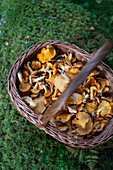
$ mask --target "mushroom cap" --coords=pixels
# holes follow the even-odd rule
[[[106,79],[98,78],[98,83],[100,83],[102,88],[106,87],[104,86],[109,86],[110,84],[110,82]]]
[[[92,103],[86,103],[85,108],[87,111],[87,112],[91,114],[92,112],[96,112],[94,111],[98,108],[97,107],[96,103],[90,102]]]
[[[70,81],[67,81],[62,75],[58,75],[60,76],[55,77],[54,82],[54,84],[60,92],[63,92],[66,88],[69,82]]]
[[[65,123],[70,120],[73,115],[76,115],[74,113],[68,114],[69,113],[64,113],[58,116],[57,117],[57,121],[59,121],[63,123]]]
[[[69,54],[65,55],[65,60],[67,63],[67,64],[71,66],[72,64],[71,63],[72,57],[72,53],[67,53]]]
[[[74,100],[74,104],[78,104],[78,105],[82,103],[83,101],[83,96],[78,93],[74,93],[72,96]]]
[[[42,98],[41,96],[41,98],[34,99],[34,101],[36,104],[36,105],[33,109],[36,114],[41,114],[45,111],[46,107],[45,108],[46,101],[43,96]]]
[[[41,63],[38,61],[32,61],[31,66],[31,68],[36,70],[40,68],[41,68]]]
[[[22,92],[26,92],[30,90],[31,86],[29,83],[26,83],[22,82],[19,86],[19,90]]]
[[[38,88],[37,90],[38,84],[37,82],[35,85],[31,90],[32,93],[37,94],[38,94],[40,90]]]
[[[92,131],[93,125],[93,123],[90,116],[88,116],[90,115],[84,112],[79,112],[76,114],[76,118],[72,120],[72,124],[76,124],[77,128],[76,130],[80,135],[84,135],[88,134]]]
[[[98,107],[97,114],[96,112],[97,116],[101,115],[102,117],[109,114],[111,111],[111,107],[109,102],[103,100]]]
[[[95,81],[94,77],[89,77],[84,81],[83,85],[86,87],[90,85],[95,85],[96,83],[96,79]]]
[[[37,58],[38,58],[40,62],[45,63],[49,61],[56,55],[56,51],[53,46],[50,45],[50,46],[42,49],[41,51],[42,52],[37,54]]]

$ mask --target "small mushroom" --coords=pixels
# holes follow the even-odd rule
[[[43,89],[45,90],[44,95],[45,97],[49,97],[50,96],[52,92],[47,89],[46,85],[43,85]]]
[[[103,117],[107,115],[111,112],[111,107],[109,102],[103,100],[98,107],[97,113],[96,113],[99,118],[99,114],[100,115]]]
[[[85,108],[87,111],[87,112],[91,114],[93,111],[94,113],[97,108],[97,105],[95,103],[91,102],[92,103],[86,103]]]
[[[42,114],[46,108],[45,106],[46,102],[46,101],[43,97],[35,99],[34,100],[28,96],[25,96],[24,99],[26,101],[36,114]]]
[[[100,73],[96,70],[94,70],[90,73],[89,77],[91,77],[99,74]]]
[[[30,66],[30,62],[28,60],[27,64],[27,68],[31,74],[33,71]]]
[[[21,72],[18,72],[17,76],[18,74],[18,78],[20,82],[19,89],[21,92],[25,92],[30,91],[28,90],[32,87],[31,86],[29,83],[25,83],[23,79],[22,74]]]
[[[23,78],[24,76],[24,80],[27,84],[29,80],[29,74],[27,70],[23,70],[22,72]]]
[[[38,94],[40,90],[36,88],[38,87],[38,85],[37,81],[35,85],[33,88],[32,90],[31,88],[31,92],[35,94]]]
[[[104,89],[105,86],[109,86],[110,84],[110,82],[106,79],[99,78],[97,79],[98,83],[100,83],[102,89]]]
[[[70,74],[71,72],[74,76],[75,75],[80,71],[78,68],[71,68],[70,70]]]
[[[44,97],[39,97],[41,98],[34,99],[34,101],[36,104],[36,105],[33,109],[36,114],[41,114],[45,111],[46,107],[45,104],[47,104],[46,99],[45,101]]]
[[[93,122],[92,122],[91,118],[88,113],[82,112],[78,112],[75,119],[72,120],[72,124],[76,124],[77,128],[76,130],[80,135],[84,135],[89,134],[92,130],[93,126]]]
[[[84,81],[83,85],[86,87],[90,85],[95,85],[96,83],[96,79],[95,81],[94,77],[89,77],[85,80],[87,81]]]
[[[40,62],[45,63],[49,61],[56,55],[56,51],[53,46],[49,45],[51,46],[47,46],[46,48],[42,48],[41,53],[39,53],[37,54],[37,58],[38,58]]]
[[[35,94],[31,94],[30,96],[32,99],[37,97],[39,94],[37,93]]]
[[[65,59],[68,65],[71,66],[72,64],[71,65],[72,57],[72,53],[67,53],[69,54],[65,55]]]
[[[96,93],[94,96],[94,92],[98,91],[96,90],[98,89],[94,86],[91,86],[90,89],[90,100],[93,100],[96,95]]]
[[[38,61],[32,61],[31,66],[32,69],[36,70],[40,68],[41,68],[41,63]]]
[[[72,96],[74,100],[74,103],[72,104],[78,104],[78,105],[82,103],[83,101],[83,96],[78,93],[74,93]]]
[[[102,92],[103,93],[108,92],[110,88],[109,87],[105,87]]]

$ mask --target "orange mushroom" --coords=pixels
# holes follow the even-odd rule
[[[97,105],[96,104],[92,102],[93,103],[86,103],[85,108],[87,111],[87,112],[91,114],[93,111],[94,113],[97,108]]]
[[[54,81],[54,85],[57,87],[60,92],[63,92],[67,86],[69,82],[69,80],[68,80],[61,75],[60,75],[56,77],[55,77]]]
[[[71,117],[75,115],[74,113],[68,114],[69,113],[64,113],[62,114],[58,116],[57,115],[57,119],[56,117],[57,121],[59,121],[63,123],[65,123],[71,119]]]
[[[96,113],[98,117],[101,116],[103,117],[107,115],[111,112],[111,107],[109,102],[103,100],[98,107],[97,113]]]
[[[31,66],[32,69],[36,70],[40,68],[41,68],[41,63],[38,61],[32,61]]]
[[[20,72],[18,72],[17,76],[18,74],[18,78],[20,82],[19,86],[19,90],[22,92],[26,92],[30,90],[31,86],[29,83],[24,82],[24,80],[22,76],[22,73]]]
[[[38,58],[40,62],[45,63],[49,61],[53,58],[55,57],[56,53],[56,51],[53,46],[49,45],[51,46],[48,46],[46,47],[41,50],[41,51],[42,52],[37,54],[37,58]]]
[[[76,130],[80,135],[84,135],[89,134],[92,130],[93,126],[93,122],[92,122],[91,118],[88,113],[83,112],[79,112],[76,114],[76,118],[72,120],[72,124],[76,124],[77,127]]]

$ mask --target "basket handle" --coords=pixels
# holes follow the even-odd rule
[[[109,54],[113,47],[113,42],[109,40],[107,40],[96,52],[92,53],[91,58],[90,60],[89,58],[89,61],[75,77],[70,83],[66,89],[65,90],[53,104],[47,109],[43,115],[40,115],[39,121],[39,125],[38,123],[40,129],[44,127],[45,125],[46,127],[46,125],[50,119],[50,118],[54,117],[57,112],[58,112],[68,99],[83,82],[89,75],[100,62]]]

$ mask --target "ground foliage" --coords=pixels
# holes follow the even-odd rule
[[[24,51],[30,46],[40,41],[51,39],[65,41],[75,44],[91,53],[97,49],[104,41],[106,39],[113,39],[113,34],[112,30],[113,22],[113,13],[112,9],[113,3],[112,1],[97,0],[92,1],[80,0],[54,0],[24,0],[26,1],[18,0],[2,0],[0,3],[0,48],[1,46],[0,55],[0,169],[5,170],[14,169],[18,170],[33,169],[31,170],[42,169],[66,170],[81,169],[94,169],[95,166],[97,170],[112,169],[113,167],[112,159],[113,153],[113,141],[111,140],[105,144],[95,149],[90,150],[88,149],[83,150],[81,149],[73,149],[64,145],[42,131],[40,130],[29,122],[23,117],[19,113],[11,101],[7,92],[7,78],[10,69],[14,62],[19,56]],[[113,54],[110,54],[105,61],[109,66],[113,68]],[[90,27],[94,27],[96,30],[90,30]],[[31,38],[27,39],[28,34]]]

